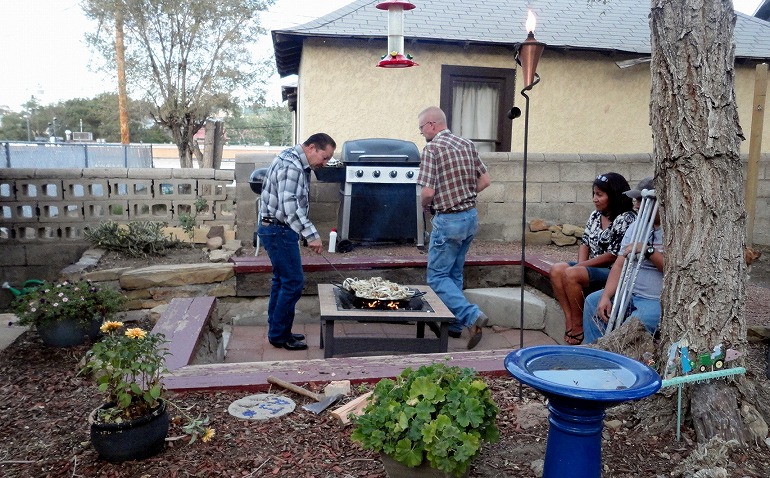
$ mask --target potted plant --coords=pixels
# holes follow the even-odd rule
[[[123,322],[107,321],[100,328],[105,335],[88,353],[81,373],[93,373],[99,390],[105,394],[105,403],[90,414],[91,440],[100,457],[113,462],[145,458],[155,455],[163,449],[169,426],[168,406],[171,402],[163,398],[164,388],[161,379],[165,371],[166,341],[162,334],[151,334],[140,328],[125,328]],[[182,429],[192,436],[191,443],[199,436],[205,443],[214,436],[214,428],[207,427],[208,418],[193,419],[180,410],[191,421]]]
[[[494,442],[500,437],[496,423],[498,409],[485,382],[472,368],[451,367],[440,363],[420,367],[415,371],[407,367],[396,380],[384,379],[378,382],[363,414],[355,419],[355,428],[350,437],[367,449],[380,452],[390,478],[400,475],[388,468],[391,460],[407,468],[403,476],[418,476],[417,467],[429,467],[440,471],[446,476],[459,476],[468,475],[470,463],[480,452],[483,441]]]
[[[94,339],[98,336],[100,324],[109,319],[123,307],[125,300],[120,292],[112,288],[98,286],[88,281],[65,281],[56,283],[44,282],[38,286],[27,291],[14,300],[13,307],[21,325],[34,326],[45,345],[67,347],[82,344],[87,336]]]

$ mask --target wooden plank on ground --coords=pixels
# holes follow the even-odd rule
[[[166,358],[166,369],[175,370],[188,365],[194,356],[196,347],[205,329],[205,325],[214,309],[216,298],[207,296],[192,298],[173,298],[153,329],[151,333],[162,333],[168,341],[168,354]]]

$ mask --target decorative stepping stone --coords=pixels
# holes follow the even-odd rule
[[[265,420],[281,416],[291,412],[295,409],[296,405],[294,401],[281,395],[271,394],[255,394],[237,400],[230,404],[228,411],[230,415],[238,418],[250,420]]]

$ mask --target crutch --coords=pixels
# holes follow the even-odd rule
[[[634,284],[642,262],[644,253],[639,244],[645,244],[653,228],[658,206],[655,191],[644,189],[642,193],[642,199],[631,242],[632,248],[624,263],[610,316],[605,331],[605,335],[621,325],[625,317],[630,301]]]

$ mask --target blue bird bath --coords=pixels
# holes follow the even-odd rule
[[[566,346],[536,346],[514,351],[507,355],[504,362],[506,369],[519,381],[541,392],[548,398],[549,416],[549,430],[545,456],[543,478],[599,478],[601,474],[601,434],[606,408],[626,401],[642,399],[657,392],[661,386],[661,378],[655,371],[646,365],[619,354],[589,348]]]

